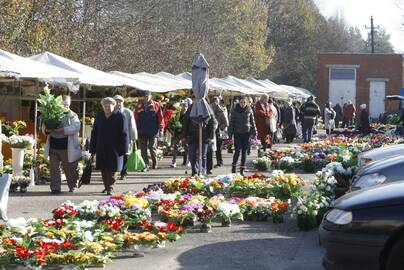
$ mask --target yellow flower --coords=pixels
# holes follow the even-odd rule
[[[125,196],[124,199],[124,205],[129,208],[130,208],[134,205],[138,205],[141,209],[142,208],[146,209],[148,206],[148,201],[142,198],[138,198],[130,196]]]

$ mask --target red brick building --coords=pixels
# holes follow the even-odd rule
[[[341,106],[346,102],[350,100],[359,108],[360,104],[367,104],[371,117],[375,118],[386,111],[398,109],[398,101],[387,101],[384,96],[391,95],[398,95],[404,84],[403,67],[403,54],[359,54],[337,53],[324,53],[318,55],[317,86],[317,92],[318,102],[322,105],[329,101],[333,102],[333,106],[338,102]]]

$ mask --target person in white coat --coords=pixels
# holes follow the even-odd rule
[[[330,135],[333,131],[335,128],[335,121],[336,113],[334,109],[332,108],[331,103],[332,102],[330,102],[326,104],[324,111],[324,121],[326,132],[326,134]]]
[[[80,121],[76,113],[70,110],[61,121],[62,127],[52,130],[48,130],[43,127],[44,132],[48,135],[45,147],[45,158],[50,158],[50,173],[51,181],[50,186],[52,195],[61,193],[61,177],[60,166],[61,164],[66,177],[70,193],[76,189],[79,175],[77,169],[79,160],[81,159],[81,148],[79,142]],[[63,96],[63,102],[66,108],[70,108],[71,101],[70,96]]]
[[[123,168],[120,174],[120,180],[125,180],[127,176],[127,172],[126,165],[128,158],[132,151],[133,144],[136,143],[137,137],[138,137],[137,132],[137,128],[133,113],[130,109],[124,107],[124,99],[121,95],[116,95],[112,98],[116,101],[116,110],[119,110],[125,117],[125,124],[127,125],[129,140],[128,151],[129,152],[124,155],[123,164]]]

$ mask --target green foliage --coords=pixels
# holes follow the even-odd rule
[[[60,96],[55,97],[54,95],[50,94],[50,90],[46,87],[44,89],[44,95],[40,94],[38,100],[37,98],[38,104],[38,110],[41,114],[41,116],[47,129],[55,129],[60,127],[60,123],[62,119],[66,114],[70,110],[63,105],[62,97]]]

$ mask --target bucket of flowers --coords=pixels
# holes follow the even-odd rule
[[[198,220],[201,224],[200,231],[204,233],[208,233],[211,232],[211,224],[212,220],[215,215],[215,211],[213,208],[206,204],[203,204],[203,206],[198,208],[195,208],[194,211],[195,215],[197,216]]]
[[[286,212],[287,212],[289,207],[289,203],[287,201],[283,201],[278,199],[275,199],[275,201],[271,203],[271,214],[273,222],[274,223],[283,223],[284,221],[284,216]]]
[[[259,171],[269,171],[271,169],[272,161],[270,158],[263,156],[265,157],[256,158],[258,159],[253,160],[254,167]]]
[[[214,218],[219,221],[220,221],[223,227],[230,227],[231,225],[231,221],[234,220],[243,220],[243,216],[240,210],[240,208],[236,203],[226,202],[227,201],[220,203],[217,208],[217,211]]]
[[[317,227],[317,217],[319,210],[321,207],[320,203],[318,199],[320,195],[317,193],[304,193],[299,197],[296,205],[292,212],[297,216],[297,224],[299,229],[304,231],[308,231],[313,229]]]
[[[279,161],[278,166],[279,169],[284,171],[287,172],[292,172],[295,168],[296,164],[295,160],[292,157],[288,156],[284,156],[286,157],[282,157]]]

